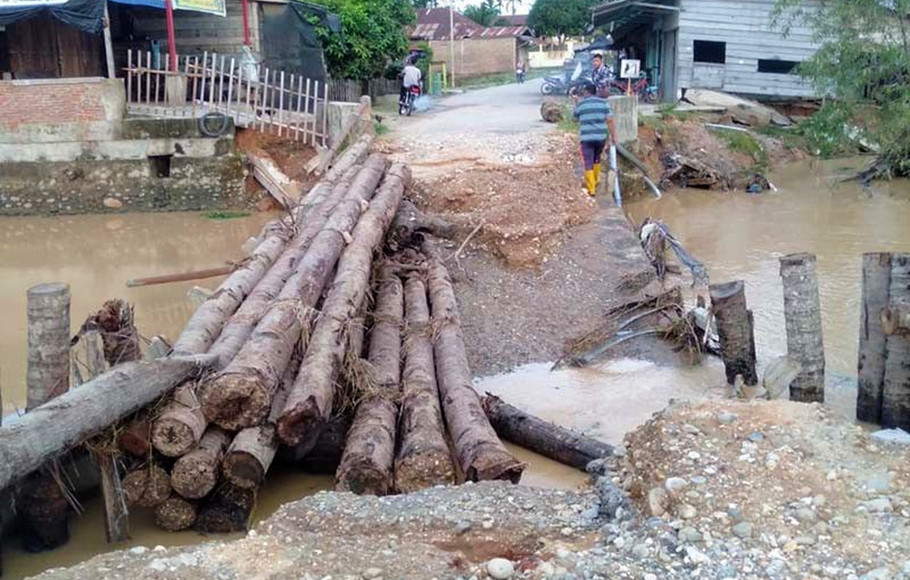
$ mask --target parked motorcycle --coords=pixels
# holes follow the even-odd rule
[[[421,90],[419,86],[417,85],[410,87],[406,93],[404,99],[399,102],[399,115],[411,116],[414,109],[415,102],[421,94]]]

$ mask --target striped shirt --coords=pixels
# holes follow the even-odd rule
[[[580,141],[606,141],[609,135],[606,121],[613,116],[611,108],[607,100],[596,96],[590,96],[579,101],[575,107],[574,118],[578,120],[580,124]]]

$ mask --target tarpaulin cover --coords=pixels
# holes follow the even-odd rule
[[[320,19],[321,23],[331,28],[334,23],[325,20],[332,17],[338,19],[336,15],[314,13],[307,4],[296,2],[284,4],[261,3],[262,13],[260,22],[262,63],[273,69],[282,70],[324,83],[326,75],[321,43],[317,37],[314,25],[309,22],[308,15],[313,15]]]
[[[60,3],[49,1],[41,2],[36,0],[26,1],[9,0],[0,2],[0,25],[8,25],[22,19],[34,17],[44,13],[48,13],[63,22],[87,33],[100,34],[103,28],[104,0],[70,0]]]

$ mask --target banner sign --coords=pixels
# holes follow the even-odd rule
[[[61,5],[66,3],[69,0],[0,0],[0,9],[9,8],[40,7]]]
[[[207,13],[226,17],[226,0],[172,0],[174,9],[179,10],[186,10]],[[4,0],[0,0],[1,4]]]
[[[623,59],[621,62],[621,69],[620,78],[627,79],[637,79],[640,75],[640,60],[636,59]]]

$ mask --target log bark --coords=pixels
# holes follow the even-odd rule
[[[209,494],[215,487],[221,472],[221,462],[230,440],[229,434],[216,426],[210,426],[195,449],[178,459],[171,472],[171,486],[178,494],[188,499],[199,499]]]
[[[201,406],[195,392],[196,384],[190,383],[178,388],[175,392],[173,401],[164,409],[152,428],[151,440],[155,449],[163,455],[169,457],[180,457],[191,451],[201,439],[208,424],[202,412]]]
[[[883,385],[882,424],[884,428],[900,428],[910,432],[910,334],[890,334],[886,340],[887,352]],[[910,308],[910,253],[892,254],[890,294],[890,305],[901,309]]]
[[[176,532],[188,529],[192,527],[196,521],[197,517],[197,507],[195,503],[182,497],[173,494],[172,496],[159,505],[155,509],[155,521],[158,526],[168,531]]]
[[[30,474],[26,477],[18,503],[24,547],[28,552],[37,552],[55,549],[67,543],[69,539],[68,518],[69,505],[59,486],[58,479],[52,475],[52,470],[56,470],[56,466],[51,465],[45,470]]]
[[[336,491],[350,491],[357,494],[385,495],[392,491],[394,461],[400,388],[401,331],[403,316],[403,288],[396,272],[389,267],[384,267],[381,271],[377,290],[374,323],[370,335],[368,358],[372,368],[373,382],[369,391],[362,394],[361,401],[357,408],[340,465],[336,474]]]
[[[910,333],[910,308],[897,304],[890,304],[883,309],[880,318],[882,329],[886,335],[900,334],[906,334]]]
[[[802,402],[824,402],[825,362],[818,285],[816,270],[816,259],[814,255],[802,253],[787,256],[780,258],[780,270],[783,283],[784,307],[787,334],[788,356],[802,364],[802,371],[790,385],[790,400]]]
[[[355,315],[367,291],[373,254],[380,246],[387,230],[393,219],[410,178],[410,171],[405,165],[396,165],[391,168],[368,210],[355,228],[352,241],[338,262],[337,271],[332,288],[324,303],[321,317],[315,328],[299,373],[279,420],[279,435],[284,443],[292,446],[315,438],[332,413],[334,386],[345,352],[343,329]]]
[[[326,172],[322,179],[324,181],[334,182],[347,172],[353,166],[362,163],[370,153],[373,141],[373,135],[364,134],[355,143],[345,150],[341,157],[337,159],[336,163]],[[301,205],[306,205],[310,203],[309,194],[302,200]]]
[[[96,458],[101,476],[102,495],[104,503],[105,523],[106,538],[108,543],[114,543],[129,540],[129,514],[124,491],[120,474],[119,455],[106,453],[98,453]]]
[[[481,406],[479,398],[472,385],[472,375],[468,364],[455,294],[447,271],[432,246],[424,243],[424,251],[430,257],[428,279],[431,313],[436,336],[434,347],[437,380],[445,418],[458,461],[465,478],[472,481],[491,480],[508,480],[517,484],[526,466],[509,453],[494,431]]]
[[[316,170],[316,174],[323,174],[332,164],[336,156],[343,146],[349,135],[352,130],[363,121],[365,111],[370,109],[371,100],[369,96],[362,96],[358,107],[355,114],[350,116],[346,121],[341,132],[324,156],[321,157],[319,164]]]
[[[28,289],[27,294],[28,360],[26,381],[27,387],[27,410],[30,411],[70,389],[70,287],[65,284],[53,283],[38,285]]]
[[[407,247],[414,246],[419,247],[421,240],[415,236],[420,233],[429,233],[438,238],[452,238],[455,233],[455,225],[437,216],[422,213],[410,200],[403,199],[389,232],[388,239],[388,245],[394,252]]]
[[[862,270],[862,294],[858,357],[858,388],[856,414],[857,420],[880,424],[882,412],[882,396],[885,368],[886,346],[886,335],[879,321],[879,315],[888,304],[890,292],[891,274],[891,253],[868,253],[863,255]]]
[[[741,375],[746,386],[754,386],[758,384],[754,335],[754,326],[752,314],[747,308],[743,280],[720,284],[709,285],[712,308],[716,321],[721,351],[728,385],[733,385],[737,375]]]
[[[121,451],[132,457],[139,458],[149,457],[152,451],[151,442],[151,422],[146,412],[140,412],[137,416],[132,419],[126,426],[117,439],[118,447]]]
[[[315,306],[348,239],[363,211],[364,201],[371,199],[382,172],[374,166],[369,171],[365,168],[352,185],[348,196],[336,209],[317,236],[278,296],[258,323],[252,335],[231,363],[220,373],[202,384],[199,395],[204,414],[211,421],[229,430],[236,430],[257,425],[263,421],[270,410],[273,396],[282,375],[289,362],[293,349],[304,329],[304,319],[310,317],[310,310]]]
[[[507,441],[563,464],[584,471],[590,461],[609,456],[613,453],[613,447],[600,441],[547,421],[525,412],[503,401],[494,395],[487,393],[482,402],[484,410],[497,434]]]
[[[171,489],[170,477],[165,469],[154,463],[149,463],[141,468],[131,471],[123,478],[122,485],[128,506],[151,508],[160,505],[171,495]]]
[[[448,485],[455,482],[456,472],[446,438],[435,374],[435,368],[426,285],[418,276],[412,276],[405,282],[406,328],[403,346],[405,360],[402,380],[403,394],[399,424],[399,446],[394,465],[395,489],[401,493],[409,493],[437,485]]]
[[[206,499],[200,508],[198,517],[195,523],[195,529],[205,534],[241,532],[248,530],[256,500],[257,490],[238,487],[225,483],[219,486],[210,497]]]
[[[133,306],[119,299],[107,300],[98,312],[91,317],[82,327],[96,327],[101,335],[104,351],[104,358],[111,367],[122,363],[140,360],[142,356],[138,333],[134,321],[134,313]]]
[[[76,446],[92,435],[96,434],[148,405],[185,380],[201,372],[213,362],[213,357],[196,357],[160,359],[152,362],[139,362],[123,364],[39,407],[8,427],[0,428],[0,489],[7,487],[10,483],[36,469],[48,460]]]

